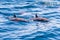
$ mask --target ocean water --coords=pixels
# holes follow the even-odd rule
[[[0,40],[60,40],[60,0],[0,0]],[[23,18],[27,20],[28,20],[30,21],[28,22],[18,22],[9,20],[7,17],[12,17],[14,13],[18,16],[16,17],[20,17]],[[33,18],[36,13],[37,13],[39,17],[48,18],[49,22],[40,22],[42,21],[39,22],[30,20],[32,18]]]

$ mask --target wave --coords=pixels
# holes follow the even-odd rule
[[[0,39],[3,40],[59,40],[60,34],[59,36],[60,32],[59,33],[60,29],[60,16],[59,18],[60,14],[59,15],[60,12],[60,5],[59,1],[55,0],[57,1],[51,0],[47,1],[49,0],[37,0],[39,1],[35,0],[0,0],[1,4],[0,2]],[[28,22],[30,23],[23,22],[19,22],[11,21],[7,18],[5,17],[8,17],[13,16],[14,12],[17,16],[18,17],[24,18],[30,21]],[[29,19],[34,18],[35,14],[38,14],[39,17],[48,18],[49,20],[49,22],[36,22]],[[52,6],[51,3],[54,3]],[[55,4],[56,1],[57,4]]]

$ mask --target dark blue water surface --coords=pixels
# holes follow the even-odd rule
[[[0,0],[0,40],[60,40],[60,0]],[[25,20],[29,20],[29,22],[17,22],[9,20],[7,17],[12,17],[14,13],[18,16],[16,17],[27,19]],[[48,18],[49,22],[42,22],[32,21],[31,18],[33,18],[36,13],[37,13],[39,17]]]

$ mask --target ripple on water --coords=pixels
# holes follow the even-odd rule
[[[58,4],[51,6],[53,5],[47,6],[46,4],[46,7],[43,7],[45,3],[46,2],[48,1],[42,1],[42,2],[39,0],[40,1],[30,0],[25,0],[25,3],[24,0],[23,1],[21,0],[0,0],[1,4],[0,5],[0,39],[3,40],[60,40],[59,36],[60,38],[60,31],[59,33],[60,29],[60,16],[59,18],[60,14],[59,15],[60,11],[59,5],[60,6],[59,4]],[[14,14],[12,13],[16,13],[17,17],[20,17],[28,19],[30,22],[26,23],[27,22],[17,22],[11,21],[6,18],[6,16],[11,16]],[[45,18],[45,17],[49,19],[49,22],[45,22],[47,23],[43,22],[38,22],[32,21],[29,19],[33,17],[31,16],[35,17],[33,16],[37,13],[39,17],[40,17],[40,16]],[[25,13],[21,15],[22,14],[18,14],[22,11],[22,12],[26,12]]]

